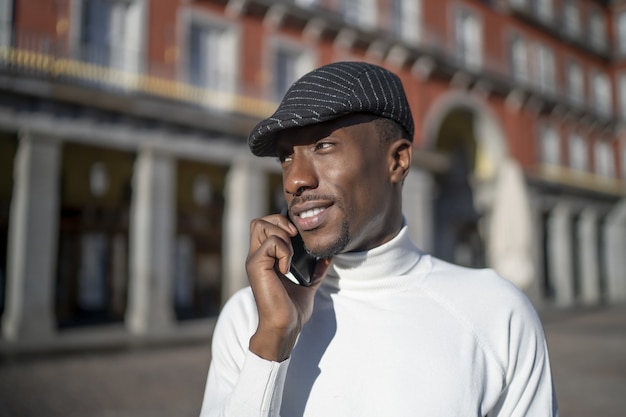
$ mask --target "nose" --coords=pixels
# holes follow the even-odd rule
[[[294,154],[292,160],[288,167],[284,168],[283,173],[283,186],[286,193],[297,197],[307,190],[314,189],[318,186],[318,177],[313,163],[307,156]]]

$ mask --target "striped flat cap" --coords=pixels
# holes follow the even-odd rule
[[[272,156],[276,155],[275,140],[277,133],[285,129],[305,126],[328,121],[353,113],[368,113],[393,120],[403,127],[412,141],[414,133],[414,124],[411,112],[401,81],[397,75],[382,67],[364,62],[335,62],[316,69],[303,76],[290,87],[274,114],[258,123],[249,136],[248,143],[252,153],[258,156]]]

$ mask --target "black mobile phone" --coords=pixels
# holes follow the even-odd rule
[[[313,276],[317,260],[306,252],[301,236],[298,234],[290,239],[294,250],[294,253],[290,267],[290,272],[299,284],[305,286],[309,286],[312,284]]]
[[[305,250],[303,241],[299,233],[291,238],[291,241],[294,252],[290,267],[290,273],[286,275],[289,279],[297,281],[300,285],[309,286],[312,284],[313,276],[317,260],[316,258],[312,256]],[[281,213],[290,220],[286,208]]]

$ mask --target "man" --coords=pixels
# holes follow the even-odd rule
[[[553,416],[557,414],[544,335],[534,310],[522,293],[490,270],[472,270],[448,264],[420,251],[410,241],[402,211],[402,185],[411,164],[414,125],[400,79],[383,68],[366,63],[344,62],[323,66],[302,77],[290,88],[274,115],[258,124],[249,137],[250,148],[257,156],[277,156],[282,166],[284,192],[289,216],[271,215],[251,222],[250,250],[245,264],[251,287],[239,291],[224,307],[214,333],[212,357],[201,416],[358,416]],[[289,239],[299,232],[308,251],[318,258],[312,286],[300,286],[285,278],[294,251]]]

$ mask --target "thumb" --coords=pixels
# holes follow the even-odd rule
[[[327,272],[331,262],[331,258],[327,258],[323,259],[319,259],[316,264],[312,279],[314,285],[321,283],[325,276]]]

